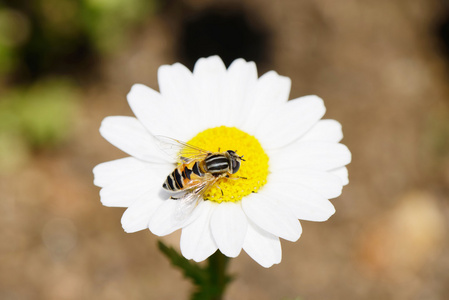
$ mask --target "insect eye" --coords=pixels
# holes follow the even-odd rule
[[[234,174],[239,170],[240,166],[240,162],[235,159],[233,159],[232,162],[232,174]]]

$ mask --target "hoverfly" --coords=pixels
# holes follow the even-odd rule
[[[218,152],[211,152],[175,139],[162,136],[156,136],[159,147],[165,152],[177,160],[178,166],[167,177],[162,186],[165,190],[175,193],[185,192],[178,197],[172,196],[171,199],[183,201],[181,207],[193,209],[206,192],[217,183],[220,178],[229,178],[239,170],[242,161],[245,161],[242,156],[237,155],[236,151],[230,150],[222,152],[218,148]],[[236,177],[238,178],[247,179],[243,177]]]

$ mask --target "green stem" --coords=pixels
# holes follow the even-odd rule
[[[226,270],[229,259],[218,250],[208,259],[208,266],[207,268],[209,273],[211,286],[213,287],[214,293],[212,296],[211,300],[221,300],[227,285],[230,281],[230,277],[226,274]]]
[[[208,259],[207,265],[204,267],[192,261],[190,261],[185,258],[172,247],[168,247],[160,240],[158,244],[160,250],[170,261],[172,265],[181,269],[185,277],[191,279],[195,286],[195,290],[189,299],[194,300],[222,300],[226,288],[233,278],[226,272],[227,266],[229,262],[229,258],[224,255],[218,250],[211,256]]]

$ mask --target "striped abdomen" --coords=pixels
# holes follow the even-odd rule
[[[170,191],[175,191],[173,192],[184,190],[196,185],[205,175],[204,171],[203,171],[199,161],[195,161],[197,162],[192,162],[188,164],[183,164],[177,167],[172,173],[168,175],[164,183],[163,184],[163,188]]]

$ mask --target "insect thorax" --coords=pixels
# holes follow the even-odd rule
[[[220,153],[216,153],[210,155],[206,157],[205,162],[204,160],[206,170],[211,173],[214,174],[222,174],[226,172],[229,172],[230,168],[229,158],[225,155]]]

